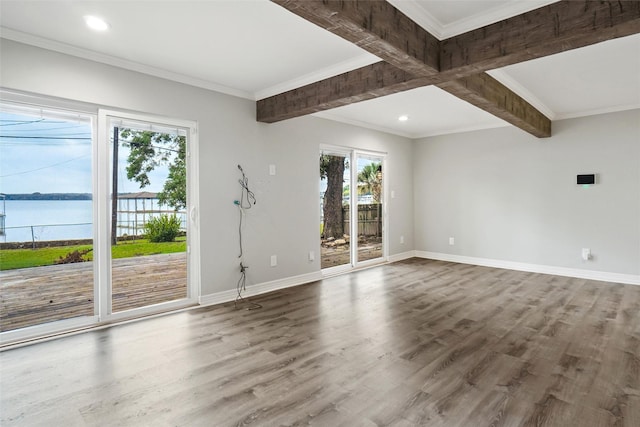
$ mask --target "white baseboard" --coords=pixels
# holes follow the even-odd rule
[[[247,286],[246,291],[241,294],[246,297],[253,296],[277,290],[300,285],[320,280],[328,276],[323,276],[321,271],[305,274]],[[206,306],[234,301],[238,295],[236,289],[232,289],[205,295],[199,297],[199,305]],[[392,255],[388,257],[388,262],[396,262],[415,257],[416,254],[414,250]],[[349,271],[342,271],[338,274],[346,273]]]
[[[243,297],[249,297],[277,290],[305,284],[323,279],[321,272],[314,272],[305,274],[247,286],[246,290],[242,294]],[[201,306],[206,306],[234,301],[237,297],[237,293],[236,289],[232,289],[201,296],[199,302]]]
[[[640,276],[634,275],[586,270],[559,267],[490,259],[424,251],[408,251],[399,254],[395,254],[388,257],[388,262],[397,262],[415,257],[474,265],[513,270],[555,275],[626,284],[640,285]],[[296,286],[324,279],[322,273],[319,271],[248,286],[242,296],[249,297],[277,290]],[[236,289],[232,289],[201,296],[198,303],[202,306],[206,306],[234,301],[237,295]]]
[[[640,285],[640,275],[635,275],[597,271],[542,265],[500,260],[480,258],[449,254],[424,251],[415,251],[415,256],[421,258],[476,265],[490,267],[554,275],[618,283]]]
[[[388,256],[388,262],[397,262],[416,257],[416,251],[413,250],[393,255]]]

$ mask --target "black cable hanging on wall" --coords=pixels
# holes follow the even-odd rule
[[[252,206],[256,204],[255,194],[249,189],[248,180],[241,166],[238,164],[238,168],[242,174],[242,178],[238,180],[242,189],[240,199],[233,202],[239,208],[239,225],[238,229],[239,241],[239,247],[240,253],[238,257],[240,260],[240,277],[237,283],[237,296],[234,302],[234,306],[237,310],[239,303],[243,303],[248,305],[247,310],[262,308],[262,305],[251,302],[242,296],[242,292],[246,290],[246,271],[249,267],[245,265],[244,261],[243,238],[242,231],[243,219],[246,210],[251,209]]]

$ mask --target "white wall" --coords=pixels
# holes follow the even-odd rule
[[[418,251],[549,266],[633,275],[640,275],[640,110],[628,111],[554,122],[552,138],[537,139],[517,129],[505,128],[427,138],[416,141],[414,162],[415,216],[415,246]],[[597,173],[601,182],[586,189],[576,185],[576,174]],[[582,262],[580,248],[590,248],[593,254],[592,261]],[[449,246],[448,237],[455,237],[455,246]]]
[[[245,257],[248,266],[248,284],[263,283],[319,271],[319,183],[318,160],[320,143],[388,152],[386,177],[388,187],[395,190],[396,197],[388,202],[390,255],[413,251],[413,194],[411,164],[413,145],[409,139],[316,118],[306,117],[269,125],[256,122],[254,102],[10,41],[2,40],[0,85],[5,88],[90,103],[114,109],[122,109],[197,121],[199,126],[202,294],[207,295],[234,288],[238,279],[238,212],[232,201],[240,196],[238,163],[243,166],[258,202],[247,214],[244,231]],[[278,255],[278,267],[270,267],[269,262],[271,254]],[[268,164],[276,164],[277,176],[268,175]],[[310,250],[316,251],[316,262],[306,261]],[[400,234],[405,236],[405,245],[399,245]]]

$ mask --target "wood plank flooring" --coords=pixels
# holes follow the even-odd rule
[[[235,310],[232,304],[200,308],[0,352],[0,425],[5,426],[385,426],[640,426],[640,287],[426,260],[410,259],[252,298],[264,306],[258,310]]]
[[[94,312],[93,291],[93,262],[77,263],[0,271],[0,331],[7,331],[54,321],[84,316],[92,316]],[[186,252],[116,259],[112,261],[112,276],[113,286],[112,297],[113,311],[117,312],[149,305],[186,298],[187,292],[187,269]]]

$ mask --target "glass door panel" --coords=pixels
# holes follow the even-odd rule
[[[383,257],[383,182],[382,157],[368,156],[358,154],[356,159],[357,167],[357,262],[366,261]]]
[[[96,312],[95,299],[93,257],[93,196],[92,173],[93,132],[91,116],[74,113],[3,103],[0,110],[0,284],[1,288],[0,331],[4,332],[61,321],[91,319]]]
[[[160,125],[126,120],[111,119],[109,132],[111,136],[111,166],[112,170],[110,210],[111,268],[111,313],[120,312],[188,298],[187,273],[187,207],[186,156],[187,132],[182,129],[170,129]]]
[[[321,269],[348,265],[352,265],[351,250],[350,219],[350,169],[349,154],[343,154],[329,151],[320,153],[320,192],[321,222],[320,226],[321,242]]]

